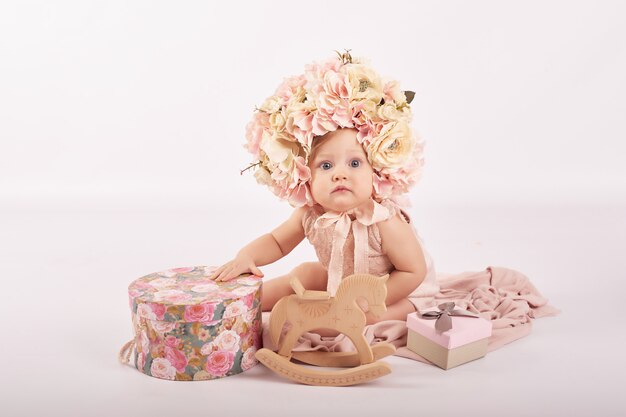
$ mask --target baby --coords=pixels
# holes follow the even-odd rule
[[[239,251],[235,258],[219,267],[210,278],[218,281],[227,281],[247,272],[263,277],[260,267],[274,262],[290,253],[306,237],[313,245],[320,260],[299,265],[288,274],[265,282],[262,297],[262,311],[270,311],[280,298],[293,293],[289,280],[296,275],[307,290],[328,290],[333,296],[342,278],[355,273],[390,274],[387,284],[386,313],[378,318],[366,312],[367,324],[385,320],[405,320],[407,315],[416,310],[415,299],[438,292],[432,262],[408,216],[394,199],[415,182],[420,166],[420,147],[408,127],[410,94],[400,91],[395,81],[384,84],[368,65],[357,62],[346,52],[333,61],[308,66],[304,76],[288,78],[264,104],[248,127],[248,149],[259,159],[256,179],[296,207],[289,219],[270,232],[253,241]]]

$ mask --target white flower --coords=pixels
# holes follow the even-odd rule
[[[137,310],[137,315],[152,320],[157,320],[157,317],[151,307],[146,304],[143,303],[138,305]]]
[[[163,358],[154,358],[152,362],[150,372],[152,376],[163,379],[174,380],[176,375],[176,369],[167,359]]]
[[[240,337],[235,331],[231,330],[224,330],[216,337],[213,343],[217,348],[217,350],[227,351],[231,351],[235,352],[239,350]]]
[[[256,347],[253,346],[249,348],[243,353],[241,364],[241,367],[244,371],[254,366],[258,363],[258,361],[255,356],[256,351],[257,351]]]
[[[237,300],[229,304],[225,309],[223,316],[223,318],[227,318],[234,317],[238,316],[248,311],[248,308],[245,303],[241,300]]]
[[[153,328],[158,334],[163,335],[175,329],[176,327],[176,322],[159,321],[157,320],[151,323]]]

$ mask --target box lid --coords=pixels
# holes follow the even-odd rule
[[[492,329],[492,325],[491,321],[478,317],[451,316],[453,328],[444,332],[437,332],[435,325],[436,320],[432,319],[423,319],[419,317],[419,313],[412,313],[407,316],[407,327],[412,330],[426,337],[436,343],[446,348],[451,349],[485,338],[491,336]]]
[[[146,319],[173,322],[200,322],[204,324],[216,323],[224,318],[239,316],[257,308],[260,304],[262,279],[249,274],[244,274],[227,282],[216,282],[208,278],[217,267],[211,266],[196,266],[170,269],[150,274],[133,281],[128,288],[130,308],[133,313]]]

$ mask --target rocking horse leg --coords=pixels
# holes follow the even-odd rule
[[[293,331],[292,329],[286,333],[279,346],[278,354],[286,358],[291,359],[291,352],[300,335],[297,331]]]
[[[370,346],[365,337],[362,333],[346,333],[354,345],[357,351],[360,358],[360,362],[362,365],[372,363],[374,360],[374,355]]]

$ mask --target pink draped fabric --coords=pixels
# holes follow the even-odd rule
[[[485,271],[467,272],[451,275],[439,275],[440,292],[435,296],[434,305],[453,300],[459,308],[466,309],[492,321],[493,331],[488,343],[488,351],[492,351],[529,334],[532,327],[531,319],[557,315],[560,311],[548,304],[548,300],[542,296],[526,276],[517,271],[501,267],[488,267]],[[407,329],[405,320],[389,320],[366,326],[365,335],[370,344],[386,341],[395,345],[397,349],[395,355],[429,363],[428,361],[406,348]],[[343,335],[332,337],[322,337],[313,333],[305,333],[299,340],[294,350],[353,351],[354,347],[348,338]],[[263,346],[273,349],[268,330],[269,313],[263,313]]]

